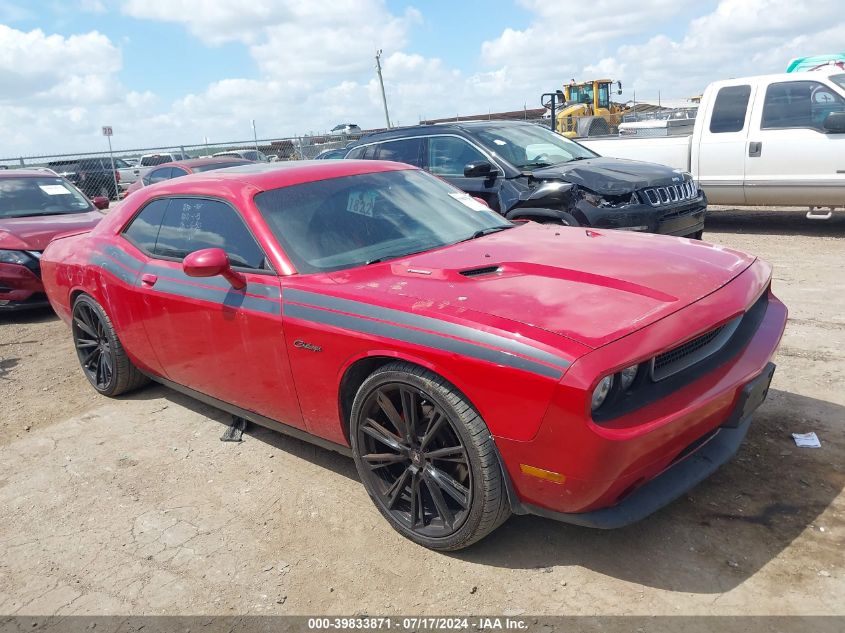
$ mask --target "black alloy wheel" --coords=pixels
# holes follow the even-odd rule
[[[87,379],[98,392],[107,396],[115,396],[137,388],[147,383],[148,379],[130,360],[117,336],[111,321],[101,306],[90,295],[80,294],[73,303],[71,331],[80,364]]]
[[[99,391],[107,391],[114,377],[114,368],[115,364],[114,353],[100,316],[88,302],[77,302],[74,308],[72,329],[74,342],[81,365],[86,376],[93,386]]]
[[[381,512],[400,533],[425,546],[445,550],[460,549],[483,537],[504,521],[509,513],[500,467],[494,453],[490,434],[480,417],[456,389],[431,372],[407,363],[392,363],[373,374],[361,387],[353,405],[352,443],[357,468],[365,487]]]

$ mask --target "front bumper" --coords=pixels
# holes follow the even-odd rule
[[[0,263],[0,311],[9,311],[40,307],[48,305],[42,282],[37,273],[24,265]]]
[[[742,443],[750,426],[753,412],[761,405],[766,398],[775,368],[774,363],[769,363],[760,375],[745,385],[730,417],[724,424],[687,447],[669,467],[648,482],[636,489],[614,506],[583,513],[563,513],[532,505],[521,506],[524,512],[573,524],[600,529],[612,529],[626,526],[641,520],[667,505],[706,479],[734,456]]]
[[[731,421],[745,386],[762,374],[774,356],[787,320],[787,308],[767,289],[766,309],[750,338],[738,338],[732,352],[708,365],[707,361],[691,368],[686,378],[656,399],[647,399],[616,417],[597,423],[589,414],[589,397],[597,377],[611,368],[620,368],[636,356],[643,360],[658,350],[670,349],[667,343],[678,340],[691,326],[703,330],[716,320],[746,313],[760,301],[759,288],[768,284],[768,267],[754,264],[726,286],[676,313],[610,344],[604,345],[578,359],[568,370],[555,393],[535,436],[528,441],[496,436],[496,441],[512,490],[516,508],[534,506],[556,513],[569,514],[589,513],[615,506],[669,468],[699,440]],[[551,481],[524,473],[522,465],[561,475],[564,481]]]
[[[590,227],[601,228],[631,230],[684,237],[693,235],[704,229],[707,206],[706,198],[703,194],[698,198],[687,202],[657,207],[646,204],[638,204],[621,207],[594,207],[583,199],[575,206],[587,219]]]

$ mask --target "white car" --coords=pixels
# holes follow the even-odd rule
[[[352,123],[346,123],[337,125],[329,132],[330,135],[335,136],[360,135],[362,132],[361,128],[356,124]]]
[[[228,157],[239,158],[259,162],[270,162],[270,159],[261,151],[254,149],[236,149],[232,150],[228,150],[219,152],[213,154],[213,157]]]

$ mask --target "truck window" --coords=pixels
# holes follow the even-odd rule
[[[830,112],[845,111],[845,100],[826,85],[815,81],[776,82],[767,88],[760,129],[797,128],[823,129],[823,123]]]
[[[710,133],[720,133],[737,132],[743,130],[751,90],[750,85],[742,85],[738,86],[728,86],[718,90],[710,123]]]

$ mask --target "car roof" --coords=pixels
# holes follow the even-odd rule
[[[524,121],[498,121],[476,120],[470,121],[430,124],[403,127],[367,134],[361,138],[358,144],[365,144],[378,140],[459,132],[469,134],[480,129],[490,129],[520,126],[536,126],[536,124]]]
[[[165,181],[146,187],[142,191],[167,189],[176,193],[199,193],[210,192],[224,183],[231,189],[236,189],[243,185],[249,185],[262,191],[298,184],[361,174],[418,169],[412,166],[386,161],[359,160],[327,161],[323,160],[311,160],[307,161],[290,161],[271,163],[253,162],[218,170],[197,173],[175,179]]]
[[[34,177],[60,178],[57,174],[35,169],[12,169],[8,170],[0,170],[0,179],[7,178]]]
[[[169,166],[183,166],[191,168],[207,165],[231,163],[234,165],[249,164],[244,162],[244,159],[228,156],[221,156],[209,158],[186,159],[164,163],[150,167],[153,169]]]

